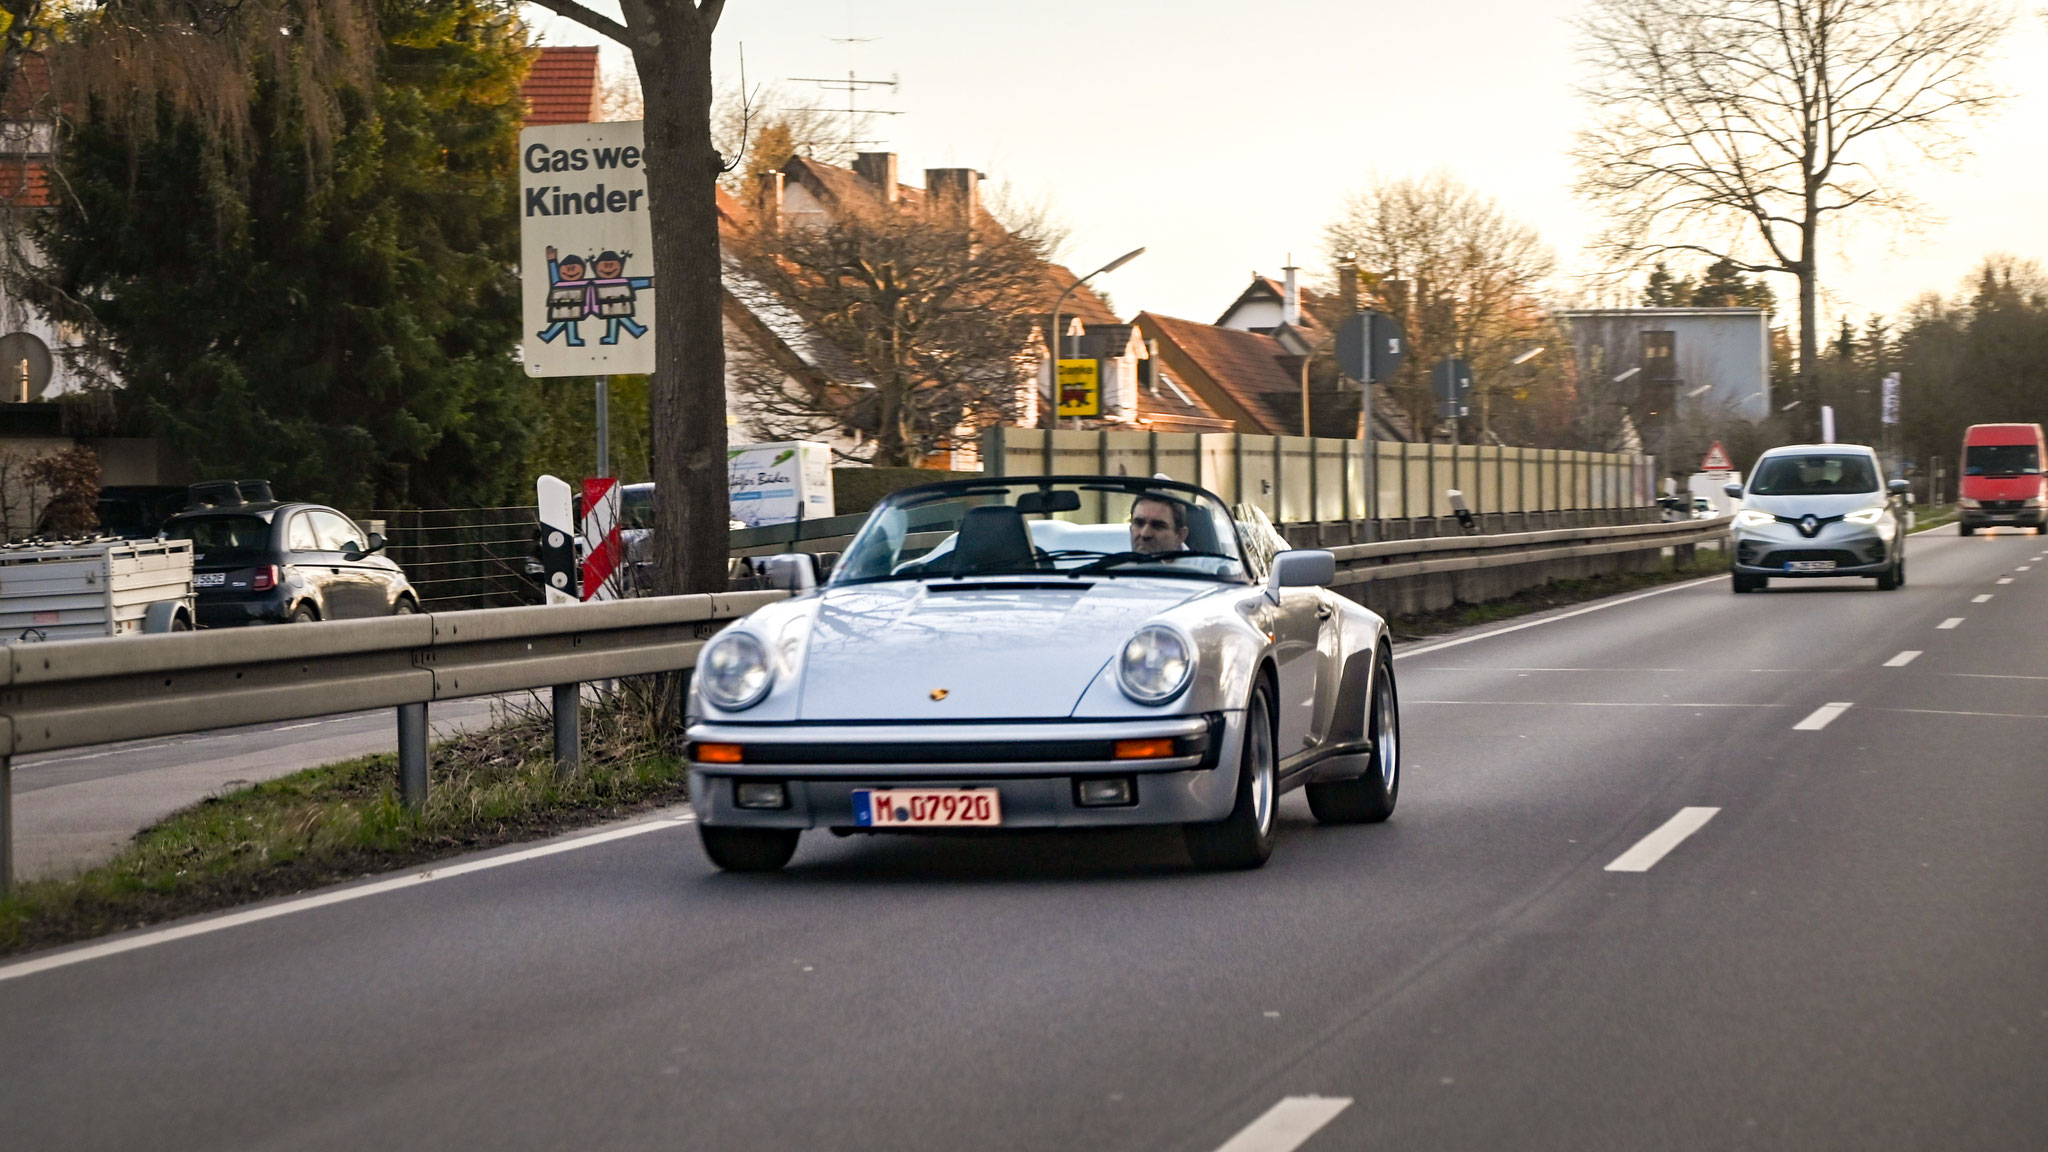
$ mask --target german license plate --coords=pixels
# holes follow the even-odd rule
[[[1838,566],[1834,560],[1809,560],[1807,561],[1792,561],[1787,563],[1787,570],[1793,572],[1813,572],[1832,571]]]
[[[222,586],[225,582],[225,573],[219,572],[195,573],[193,581],[195,587],[215,587]]]
[[[1001,824],[999,793],[993,789],[855,789],[852,794],[855,825],[861,827],[921,827],[992,826]]]

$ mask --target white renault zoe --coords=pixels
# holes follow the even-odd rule
[[[1784,446],[1769,450],[1754,464],[1747,489],[1731,483],[1726,492],[1744,502],[1733,522],[1732,590],[1737,594],[1762,590],[1771,578],[1871,577],[1885,591],[1905,584],[1905,523],[1897,502],[1910,485],[1904,480],[1883,481],[1876,452],[1861,445],[1825,444]]]

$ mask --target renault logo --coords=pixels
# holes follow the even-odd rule
[[[935,702],[945,700],[949,694],[949,690],[945,688],[934,688],[929,692],[930,699]]]
[[[1799,521],[1799,528],[1803,535],[1810,538],[1816,535],[1821,525],[1819,519],[1812,514],[1808,514]]]

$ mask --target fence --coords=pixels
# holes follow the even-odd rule
[[[541,600],[540,588],[528,571],[528,563],[535,555],[536,510],[532,505],[457,509],[405,509],[372,511],[358,519],[382,522],[387,542],[386,555],[403,569],[420,596],[421,608],[426,611],[489,608],[532,604]]]
[[[1655,502],[1656,463],[1653,457],[1565,450],[1431,444],[1220,433],[1198,434],[998,428],[987,433],[982,456],[989,473],[1004,475],[1092,474],[1165,476],[1201,485],[1230,502],[1256,505],[1277,522],[1386,520],[1446,517],[1454,514],[1445,490],[1458,489],[1474,514],[1515,513],[1642,508]]]

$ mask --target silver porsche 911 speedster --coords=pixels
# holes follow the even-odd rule
[[[1256,868],[1271,854],[1277,796],[1302,785],[1315,817],[1327,823],[1383,822],[1395,807],[1400,770],[1397,701],[1386,626],[1378,615],[1328,590],[1335,564],[1329,551],[1291,550],[1257,513],[1240,523],[1214,494],[1167,479],[1058,476],[971,479],[904,489],[877,505],[820,588],[809,556],[773,557],[770,575],[799,594],[728,626],[701,650],[687,708],[692,801],[707,854],[726,870],[774,870],[789,861],[805,828],[851,833],[1181,825],[1194,862],[1213,868]]]

